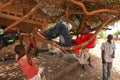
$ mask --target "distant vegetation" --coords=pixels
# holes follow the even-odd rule
[[[100,38],[105,38],[105,33],[102,29],[98,34],[97,36]]]
[[[117,37],[115,38],[120,38],[120,30],[117,30],[116,33],[113,34]]]

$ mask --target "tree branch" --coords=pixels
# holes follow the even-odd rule
[[[83,3],[79,2],[75,0],[70,0],[71,3],[72,1],[72,3],[77,5],[82,8],[85,14],[87,15],[91,15],[103,12],[116,13],[120,12],[116,10],[104,9],[94,11],[88,12],[86,8]]]
[[[27,14],[18,20],[14,22],[14,23],[10,25],[6,28],[5,27],[4,32],[6,32],[10,30],[10,29],[14,27],[21,22],[28,17],[34,12],[38,9],[38,7],[42,4],[43,0],[41,0],[38,4],[33,7]]]
[[[10,0],[10,1],[1,6],[0,7],[0,11],[10,5],[14,2],[14,0]]]
[[[67,3],[66,14],[66,21],[68,24],[69,16],[69,5]]]

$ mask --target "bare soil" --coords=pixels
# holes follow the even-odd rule
[[[43,67],[45,68],[42,74],[42,80],[50,80],[50,78],[51,78],[57,74],[61,71],[69,66],[76,61],[72,56],[71,58],[71,54],[67,54],[62,57],[61,57],[58,55],[57,54],[51,55],[48,51],[44,50],[42,51],[40,51],[39,55],[36,57],[34,57],[35,62],[38,67]],[[70,72],[64,76],[60,76],[62,77],[58,80],[102,80],[102,66],[101,61],[100,46],[101,42],[103,41],[100,41],[100,43],[96,44],[96,47],[92,49],[91,48],[92,63],[94,67],[95,68],[92,68],[87,65],[85,65],[86,71],[84,71],[81,67],[81,65],[80,65],[75,68]],[[15,63],[14,59],[10,59],[12,60],[2,61],[0,61],[0,80],[25,80],[25,78],[22,72],[18,66],[16,66],[16,61]],[[116,46],[117,44],[116,54],[115,58],[113,62],[113,67],[111,73],[111,80],[120,80],[120,63],[119,65],[120,57],[120,44],[117,40],[117,42]]]

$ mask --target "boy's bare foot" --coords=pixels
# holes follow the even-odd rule
[[[91,64],[88,65],[93,68],[95,67]]]
[[[86,71],[85,66],[83,63],[82,68],[85,72]]]

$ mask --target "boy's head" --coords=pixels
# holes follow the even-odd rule
[[[107,37],[108,41],[111,41],[113,39],[113,35],[109,34]]]
[[[84,26],[83,30],[83,34],[88,34],[91,30],[91,26],[87,25],[85,26]]]
[[[15,46],[15,49],[14,49],[17,54],[22,56],[26,54],[26,50],[24,45],[20,44],[19,44]]]

